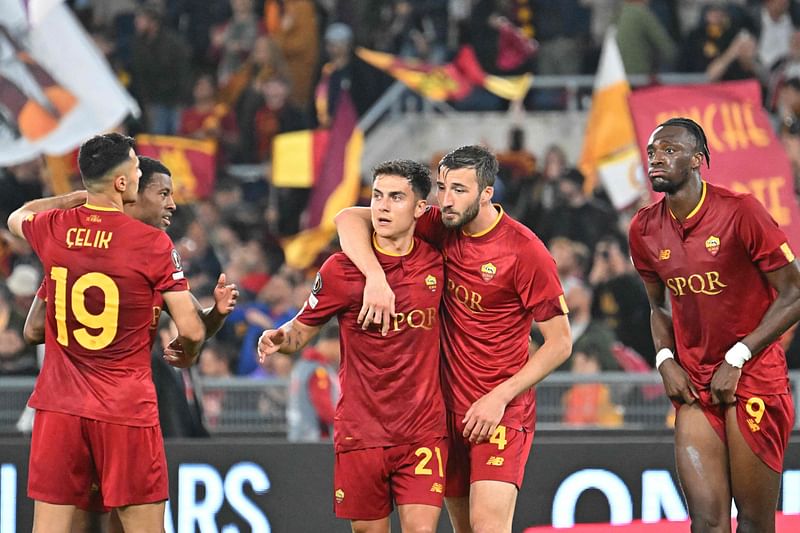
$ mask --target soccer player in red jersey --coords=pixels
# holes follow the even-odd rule
[[[494,155],[481,146],[465,146],[448,153],[440,162],[437,183],[439,208],[432,207],[418,220],[416,234],[442,251],[445,259],[446,290],[442,308],[443,389],[448,415],[450,454],[447,470],[446,503],[455,532],[482,531],[511,531],[514,507],[532,442],[535,420],[535,395],[533,387],[569,357],[571,342],[566,306],[553,259],[533,232],[504,213],[501,207],[491,203],[498,164]],[[379,270],[373,251],[367,245],[370,226],[363,208],[349,208],[336,216],[342,250],[367,277],[361,316],[363,323],[391,324],[393,312],[391,288],[399,288]],[[528,357],[529,330],[534,319],[546,340],[534,356]]]
[[[372,244],[386,278],[397,288],[397,311],[385,336],[377,327],[362,329],[357,320],[365,278],[343,253],[334,254],[321,267],[310,295],[299,315],[276,330],[264,331],[259,341],[259,359],[277,351],[292,353],[304,346],[332,316],[338,316],[340,328],[341,362],[339,371],[341,391],[334,422],[334,507],[337,517],[351,519],[353,532],[388,532],[393,501],[397,506],[403,531],[435,531],[442,505],[447,451],[445,414],[439,376],[439,306],[444,288],[442,255],[428,244],[414,237],[415,222],[424,212],[431,185],[429,169],[415,162],[402,160],[382,163],[373,170],[373,190],[370,210],[375,229]]]
[[[665,193],[661,200],[640,210],[632,221],[629,235],[632,259],[646,286],[651,308],[651,329],[657,353],[656,363],[667,393],[677,408],[675,434],[677,470],[687,502],[694,532],[730,532],[731,496],[736,501],[739,532],[772,532],[784,455],[794,417],[785,356],[777,338],[800,317],[800,271],[782,230],[752,195],[733,192],[702,180],[700,169],[703,161],[711,165],[705,132],[690,119],[673,118],[657,126],[647,144],[649,178],[654,191]]]
[[[174,200],[171,173],[160,161],[144,156],[139,156],[139,168],[141,172],[136,203],[123,206],[125,213],[151,226],[164,230],[168,227],[176,207]],[[234,309],[238,295],[238,291],[235,285],[226,283],[225,275],[221,274],[213,293],[215,305],[206,309],[192,296],[195,308],[206,329],[206,340],[214,335],[222,326],[227,316]],[[44,343],[45,335],[47,283],[45,279],[32,303],[27,316],[23,333],[27,343],[36,344]],[[90,531],[92,520],[106,521],[105,516],[90,517],[85,511],[102,514],[109,511],[102,503],[102,496],[98,491],[90,501],[87,509],[77,508],[73,518],[72,532]],[[164,305],[161,293],[156,293],[153,305],[153,319],[150,327],[151,345],[155,339],[160,314]],[[164,357],[167,362],[184,365],[190,362],[173,348],[166,350]],[[122,527],[116,514],[110,519],[109,532],[122,532]]]
[[[164,503],[168,496],[166,466],[153,384],[150,375],[150,329],[154,291],[162,292],[179,332],[177,340],[182,348],[179,365],[187,364],[197,355],[206,330],[196,314],[174,245],[166,234],[122,213],[123,205],[136,201],[140,173],[132,139],[118,134],[96,136],[80,146],[79,167],[87,192],[31,201],[13,213],[7,222],[10,232],[27,240],[41,260],[49,280],[47,287],[46,357],[29,404],[38,411],[32,438],[28,486],[28,495],[35,500],[33,532],[68,533],[76,506],[84,507],[95,491],[102,491],[105,506],[117,508],[125,531],[158,532],[163,527]]]

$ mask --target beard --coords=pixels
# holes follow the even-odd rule
[[[656,179],[651,182],[653,191],[659,193],[674,194],[679,188],[681,184],[672,182],[662,179]]]
[[[442,221],[446,228],[451,229],[457,229],[461,228],[475,219],[480,209],[480,194],[476,199],[474,203],[467,207],[461,215],[454,220],[449,220],[443,216]],[[443,214],[453,213],[453,211],[443,211]]]

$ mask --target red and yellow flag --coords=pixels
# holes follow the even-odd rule
[[[527,94],[532,82],[532,75],[528,74],[514,77],[502,77],[486,74],[480,65],[471,46],[463,45],[452,62],[440,65],[428,63],[413,59],[406,59],[386,53],[360,48],[356,50],[357,55],[364,61],[396,78],[414,91],[431,100],[440,101],[457,101],[466,98],[476,86],[482,87],[496,95],[509,100],[519,100]]]
[[[335,235],[336,230],[333,218],[341,209],[354,205],[358,198],[361,182],[361,159],[364,141],[363,132],[357,128],[357,112],[348,91],[342,91],[332,125],[328,133],[327,143],[312,190],[307,209],[307,229],[288,239],[284,243],[285,259],[288,265],[300,269],[307,268],[330,242]],[[278,154],[277,148],[273,158],[285,157],[285,154]],[[313,163],[305,162],[308,166],[313,167]],[[314,151],[306,153],[308,157]]]
[[[217,145],[215,141],[207,140],[197,140],[180,137],[143,134],[136,136],[136,150],[138,154],[158,159],[171,170],[176,203],[189,203],[199,199],[206,199],[213,190],[216,177],[216,165]]]
[[[327,151],[330,132],[326,129],[318,129],[316,130],[303,130],[276,135],[273,142],[272,171],[272,184],[277,187],[300,188],[310,188],[315,184],[322,171],[323,161]]]

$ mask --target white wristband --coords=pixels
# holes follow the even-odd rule
[[[728,350],[725,356],[725,361],[732,366],[736,368],[742,368],[743,364],[749,360],[753,356],[750,350],[745,344],[738,342]]]
[[[661,365],[665,360],[670,359],[674,359],[674,354],[671,349],[667,348],[663,348],[656,354],[655,365],[657,371]]]

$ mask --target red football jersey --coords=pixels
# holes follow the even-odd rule
[[[374,325],[364,331],[357,322],[362,300],[365,278],[343,253],[334,254],[322,265],[311,294],[296,319],[306,325],[317,326],[326,323],[332,316],[339,316],[341,360],[339,372],[341,391],[334,424],[334,443],[336,451],[342,451],[414,443],[427,438],[447,435],[440,381],[439,308],[444,287],[442,256],[427,244],[415,238],[411,251],[403,256],[392,255],[376,246],[376,255],[396,296],[396,315],[385,338]]]
[[[669,291],[677,359],[698,389],[708,389],[714,372],[729,348],[754,330],[777,295],[763,274],[785,266],[795,260],[785,235],[760,203],[752,195],[735,193],[724,188],[703,182],[703,192],[698,205],[682,225],[671,213],[665,199],[640,210],[632,220],[629,236],[632,260],[645,282],[662,282]],[[779,393],[788,391],[787,365],[783,351],[777,340],[743,366],[739,389],[754,394]]]
[[[532,321],[542,322],[568,312],[554,261],[545,247],[532,231],[504,213],[501,207],[496,223],[480,234],[469,235],[460,230],[449,230],[442,225],[440,208],[432,207],[418,221],[416,231],[422,238],[440,248],[444,254],[446,283],[442,314],[443,390],[448,409],[460,415],[464,414],[474,402],[519,371],[528,362],[528,343]],[[531,389],[519,395],[508,404],[503,419],[505,425],[531,430],[535,421],[535,391]]]
[[[181,269],[179,257],[166,233],[136,220],[118,211],[86,205],[74,209],[46,211],[29,218],[23,224],[24,235],[42,261],[47,279],[46,357],[29,404],[36,409],[56,411],[106,422],[136,426],[152,426],[158,424],[158,412],[150,365],[150,327],[154,319],[155,292],[180,291],[189,289]]]

